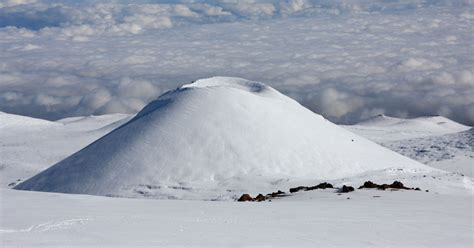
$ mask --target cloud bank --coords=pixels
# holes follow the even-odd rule
[[[381,113],[401,117],[413,117],[423,115],[443,115],[469,125],[474,125],[474,5],[471,0],[405,1],[328,1],[320,0],[266,1],[103,1],[62,1],[9,0],[0,2],[0,110],[49,119],[55,119],[70,116],[121,112],[134,113],[163,92],[195,79],[215,75],[238,76],[267,83],[294,98],[307,107],[338,123],[351,123]]]

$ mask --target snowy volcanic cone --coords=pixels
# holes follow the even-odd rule
[[[197,81],[161,95],[158,99],[150,103],[131,120],[83,149],[19,185],[15,189],[42,191],[135,197],[144,196],[159,198],[213,199],[230,197],[246,191],[277,189],[280,183],[302,179],[331,179],[352,176],[363,172],[391,168],[401,168],[413,170],[428,170],[424,166],[343,129],[305,108],[292,99],[261,83],[237,78],[214,77]]]

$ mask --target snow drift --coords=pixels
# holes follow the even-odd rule
[[[134,118],[88,146],[16,187],[15,189],[100,195],[127,196],[149,196],[159,198],[213,199],[231,197],[243,192],[278,188],[280,183],[303,179],[333,179],[355,175],[363,172],[391,168],[403,168],[411,170],[429,170],[425,166],[391,151],[335,125],[272,88],[260,83],[237,78],[214,77],[197,81],[164,94],[141,110]]]

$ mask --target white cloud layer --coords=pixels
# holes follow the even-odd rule
[[[164,91],[198,78],[216,75],[239,76],[268,83],[299,101],[304,105],[334,121],[348,123],[381,113],[403,117],[440,114],[474,126],[474,13],[472,0],[354,1],[310,0],[264,1],[100,1],[63,1],[8,1],[0,1],[0,111],[4,111],[51,119],[74,115],[99,114],[119,112],[135,112]]]

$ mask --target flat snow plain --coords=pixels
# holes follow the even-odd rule
[[[455,172],[432,172],[425,177],[408,172],[372,172],[356,177],[330,181],[337,186],[347,185],[360,186],[366,179],[379,183],[387,183],[395,177],[411,187],[421,187],[431,192],[359,190],[351,193],[338,195],[334,190],[319,190],[296,193],[289,197],[262,203],[241,203],[230,201],[197,201],[133,199],[21,191],[13,190],[7,185],[19,179],[23,180],[46,168],[128,120],[130,115],[108,115],[66,119],[55,122],[43,122],[35,120],[17,121],[14,127],[4,127],[0,133],[1,148],[0,231],[0,243],[2,247],[55,246],[114,246],[222,246],[361,247],[470,247],[473,243],[473,208],[472,179]],[[303,185],[312,185],[320,182],[302,182]],[[31,123],[28,125],[21,125],[17,123]],[[8,118],[4,115],[2,121]]]

